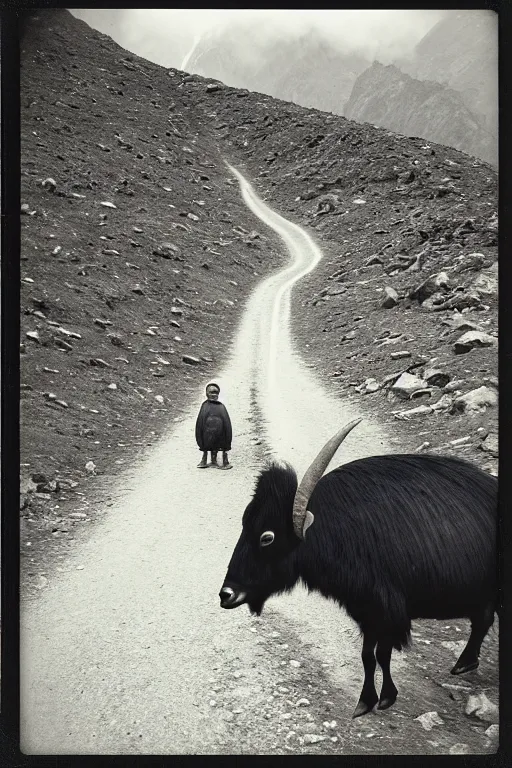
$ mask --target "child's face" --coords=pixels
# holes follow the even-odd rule
[[[207,389],[207,399],[211,401],[215,401],[218,400],[219,393],[217,389],[213,387]]]

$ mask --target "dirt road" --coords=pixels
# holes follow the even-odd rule
[[[294,353],[289,330],[290,297],[293,284],[316,265],[322,254],[305,232],[268,209],[234,168],[245,201],[255,214],[282,237],[291,257],[288,267],[265,280],[250,298],[235,341],[230,362],[217,378],[234,426],[233,471],[196,470],[200,455],[194,443],[194,423],[205,390],[199,390],[188,414],[141,462],[119,477],[113,505],[38,598],[21,606],[21,748],[28,754],[234,754],[340,753],[345,739],[370,734],[375,719],[349,720],[361,685],[360,642],[353,623],[331,603],[297,589],[291,596],[272,599],[259,620],[243,609],[226,612],[219,608],[218,592],[241,525],[241,516],[266,453],[289,459],[301,474],[323,443],[341,425],[358,414],[325,393]],[[348,438],[333,464],[393,449],[377,425],[366,419]],[[362,751],[384,751],[363,739]],[[389,713],[387,723],[395,729],[397,713]],[[394,660],[398,680],[403,659]]]

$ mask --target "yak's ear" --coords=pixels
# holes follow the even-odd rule
[[[308,509],[306,512],[304,521],[302,529],[302,535],[303,539],[305,539],[305,535],[308,528],[313,524],[314,520],[314,516]]]

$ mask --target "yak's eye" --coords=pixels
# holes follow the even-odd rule
[[[268,546],[273,543],[275,536],[273,531],[266,531],[260,535],[260,546],[263,547]]]

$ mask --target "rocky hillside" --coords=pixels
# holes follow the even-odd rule
[[[265,40],[253,40],[251,28],[241,25],[235,29],[216,31],[199,41],[186,65],[187,71],[215,78],[230,86],[244,88],[309,107],[340,114],[358,75],[370,65],[362,55],[337,50],[317,32],[312,30],[294,39],[286,40],[269,38]]]
[[[225,358],[246,296],[262,275],[282,263],[278,245],[247,211],[223,162],[224,157],[244,171],[271,205],[315,234],[325,253],[325,260],[294,292],[293,328],[304,358],[336,393],[377,414],[396,433],[399,447],[464,455],[495,473],[497,465],[497,178],[491,166],[450,149],[254,93],[231,88],[139,59],[62,10],[39,11],[29,23],[22,46],[21,97],[22,121],[22,305],[21,372],[23,542],[60,546],[93,517],[91,494],[100,476],[111,477],[188,408],[191,388],[205,381]]]
[[[437,82],[415,79],[391,65],[385,66],[375,61],[372,66],[363,72],[355,82],[350,97],[345,106],[344,113],[346,117],[362,122],[369,122],[407,136],[417,136],[453,147],[497,165],[497,146],[496,135],[487,130],[483,117],[468,108],[462,93]]]
[[[22,503],[26,537],[32,537],[38,524],[52,537],[71,537],[72,525],[87,519],[82,484],[88,477],[113,473],[151,441],[189,405],[188,391],[209,378],[227,354],[243,301],[263,273],[279,263],[282,257],[262,233],[255,232],[254,221],[242,202],[236,184],[226,171],[208,121],[198,120],[188,109],[192,97],[183,92],[183,77],[133,56],[64,11],[40,12],[29,21],[22,45],[21,94],[22,155],[21,160],[21,417]],[[79,517],[62,522],[57,511],[69,494],[81,493]],[[201,94],[207,101],[212,98],[204,81]]]
[[[237,91],[225,88],[207,108],[216,117],[218,136],[230,158],[246,169],[267,201],[291,219],[313,231],[326,255],[317,269],[300,284],[295,295],[294,329],[304,357],[313,368],[322,372],[334,392],[351,397],[392,424],[400,423],[400,443],[411,449],[450,452],[467,457],[492,472],[497,473],[497,176],[490,166],[450,148],[402,136],[338,117],[249,94],[242,99]],[[201,83],[190,80],[186,89],[200,93]],[[202,109],[200,98],[192,102]]]

